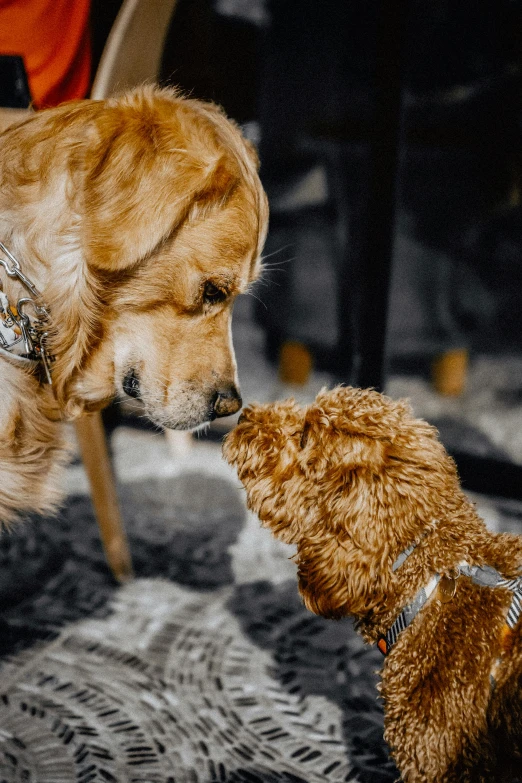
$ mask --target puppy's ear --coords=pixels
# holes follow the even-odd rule
[[[227,199],[239,180],[239,168],[232,157],[210,145],[192,143],[170,118],[166,119],[134,115],[125,116],[124,107],[109,107],[97,117],[84,163],[83,220],[87,260],[93,267],[109,271],[118,271],[131,268],[145,258],[163,241],[177,229],[189,214],[193,215]]]
[[[341,472],[365,468],[377,473],[383,468],[390,444],[386,439],[374,437],[355,431],[352,426],[342,427],[339,420],[332,421],[321,406],[311,406],[306,413],[301,438],[301,453],[299,459],[303,472],[311,478],[326,476],[331,480]]]

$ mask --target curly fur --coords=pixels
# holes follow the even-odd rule
[[[132,369],[138,373],[144,410],[157,425],[188,430],[209,420],[218,391],[237,388],[237,371],[231,338],[231,315],[234,298],[249,287],[259,272],[259,257],[267,230],[267,201],[259,180],[257,156],[232,122],[215,106],[180,96],[175,91],[146,86],[107,100],[72,102],[31,116],[0,133],[0,239],[22,263],[24,273],[37,286],[52,317],[48,350],[56,357],[52,382],[58,409],[49,419],[50,402],[32,378],[0,357],[1,421],[5,424],[0,436],[0,524],[18,510],[50,508],[55,498],[59,427],[51,421],[58,415],[71,418],[106,405],[115,395],[123,393],[123,379]],[[14,303],[24,291],[0,270],[0,284]],[[231,394],[220,413],[236,412],[240,400]],[[220,295],[212,301],[204,296],[209,284]]]
[[[269,405],[255,405],[246,409],[224,445],[224,457],[235,466],[246,490],[248,505],[278,538],[297,545],[299,588],[307,608],[326,617],[353,616],[366,642],[373,643],[390,628],[396,617],[435,573],[451,576],[461,560],[471,565],[491,565],[508,578],[522,574],[522,536],[490,533],[460,488],[456,467],[441,445],[435,428],[413,416],[407,401],[394,401],[374,391],[339,387],[320,393],[313,404],[303,408],[291,400]],[[522,633],[519,624],[506,643],[501,633],[511,598],[509,591],[478,586],[460,575],[453,600],[441,604],[437,591],[398,640],[384,661],[380,689],[385,705],[385,737],[405,783],[454,783],[509,780],[522,770]],[[413,543],[417,546],[399,569],[391,570],[397,556]],[[489,678],[498,658],[502,659],[495,673],[496,684],[493,689]]]

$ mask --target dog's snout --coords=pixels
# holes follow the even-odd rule
[[[140,381],[135,369],[130,369],[127,373],[124,378],[123,383],[123,389],[126,394],[131,397],[137,399],[140,397]]]
[[[242,407],[242,400],[238,390],[235,386],[231,386],[230,388],[218,390],[215,394],[212,403],[212,410],[214,418],[233,415]]]

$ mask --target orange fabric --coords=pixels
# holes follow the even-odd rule
[[[40,108],[56,105],[62,101],[86,97],[90,84],[91,53],[89,25],[90,0],[0,0],[0,54],[21,54],[24,59],[34,106]]]
[[[383,655],[387,655],[388,651],[388,647],[386,639],[384,637],[380,637],[377,642],[377,646],[380,651]]]

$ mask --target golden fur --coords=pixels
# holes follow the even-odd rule
[[[175,91],[144,87],[107,101],[79,101],[35,114],[0,134],[0,239],[21,262],[24,273],[37,286],[52,317],[48,350],[56,357],[52,383],[57,405],[31,375],[0,357],[0,523],[8,520],[14,512],[49,508],[56,496],[56,450],[60,448],[58,426],[51,420],[101,408],[123,389],[124,377],[133,370],[138,376],[145,413],[160,426],[189,429],[238,409],[237,373],[231,338],[232,301],[256,278],[267,227],[267,202],[258,177],[256,154],[237,129],[216,106],[180,97]],[[13,302],[23,291],[0,271],[0,282]]]
[[[330,392],[323,391],[307,409],[292,401],[247,407],[224,446],[224,457],[235,466],[246,489],[248,505],[278,538],[297,545],[299,588],[307,608],[327,617],[353,616],[366,642],[374,643],[390,628],[396,617],[435,573],[451,576],[459,562],[492,566],[508,579],[522,574],[522,536],[490,533],[461,489],[455,465],[439,441],[435,428],[414,417],[406,401],[394,401],[374,391],[339,387]],[[383,662],[381,692],[385,705],[385,737],[405,783],[456,783],[509,780],[522,770],[522,635],[519,623],[503,649],[502,630],[512,594],[505,589],[480,587],[460,575],[452,601],[442,604],[437,591],[401,636]],[[416,548],[395,572],[391,568],[400,553],[415,542]],[[502,659],[495,674],[496,686],[491,687],[490,674],[498,657]]]

